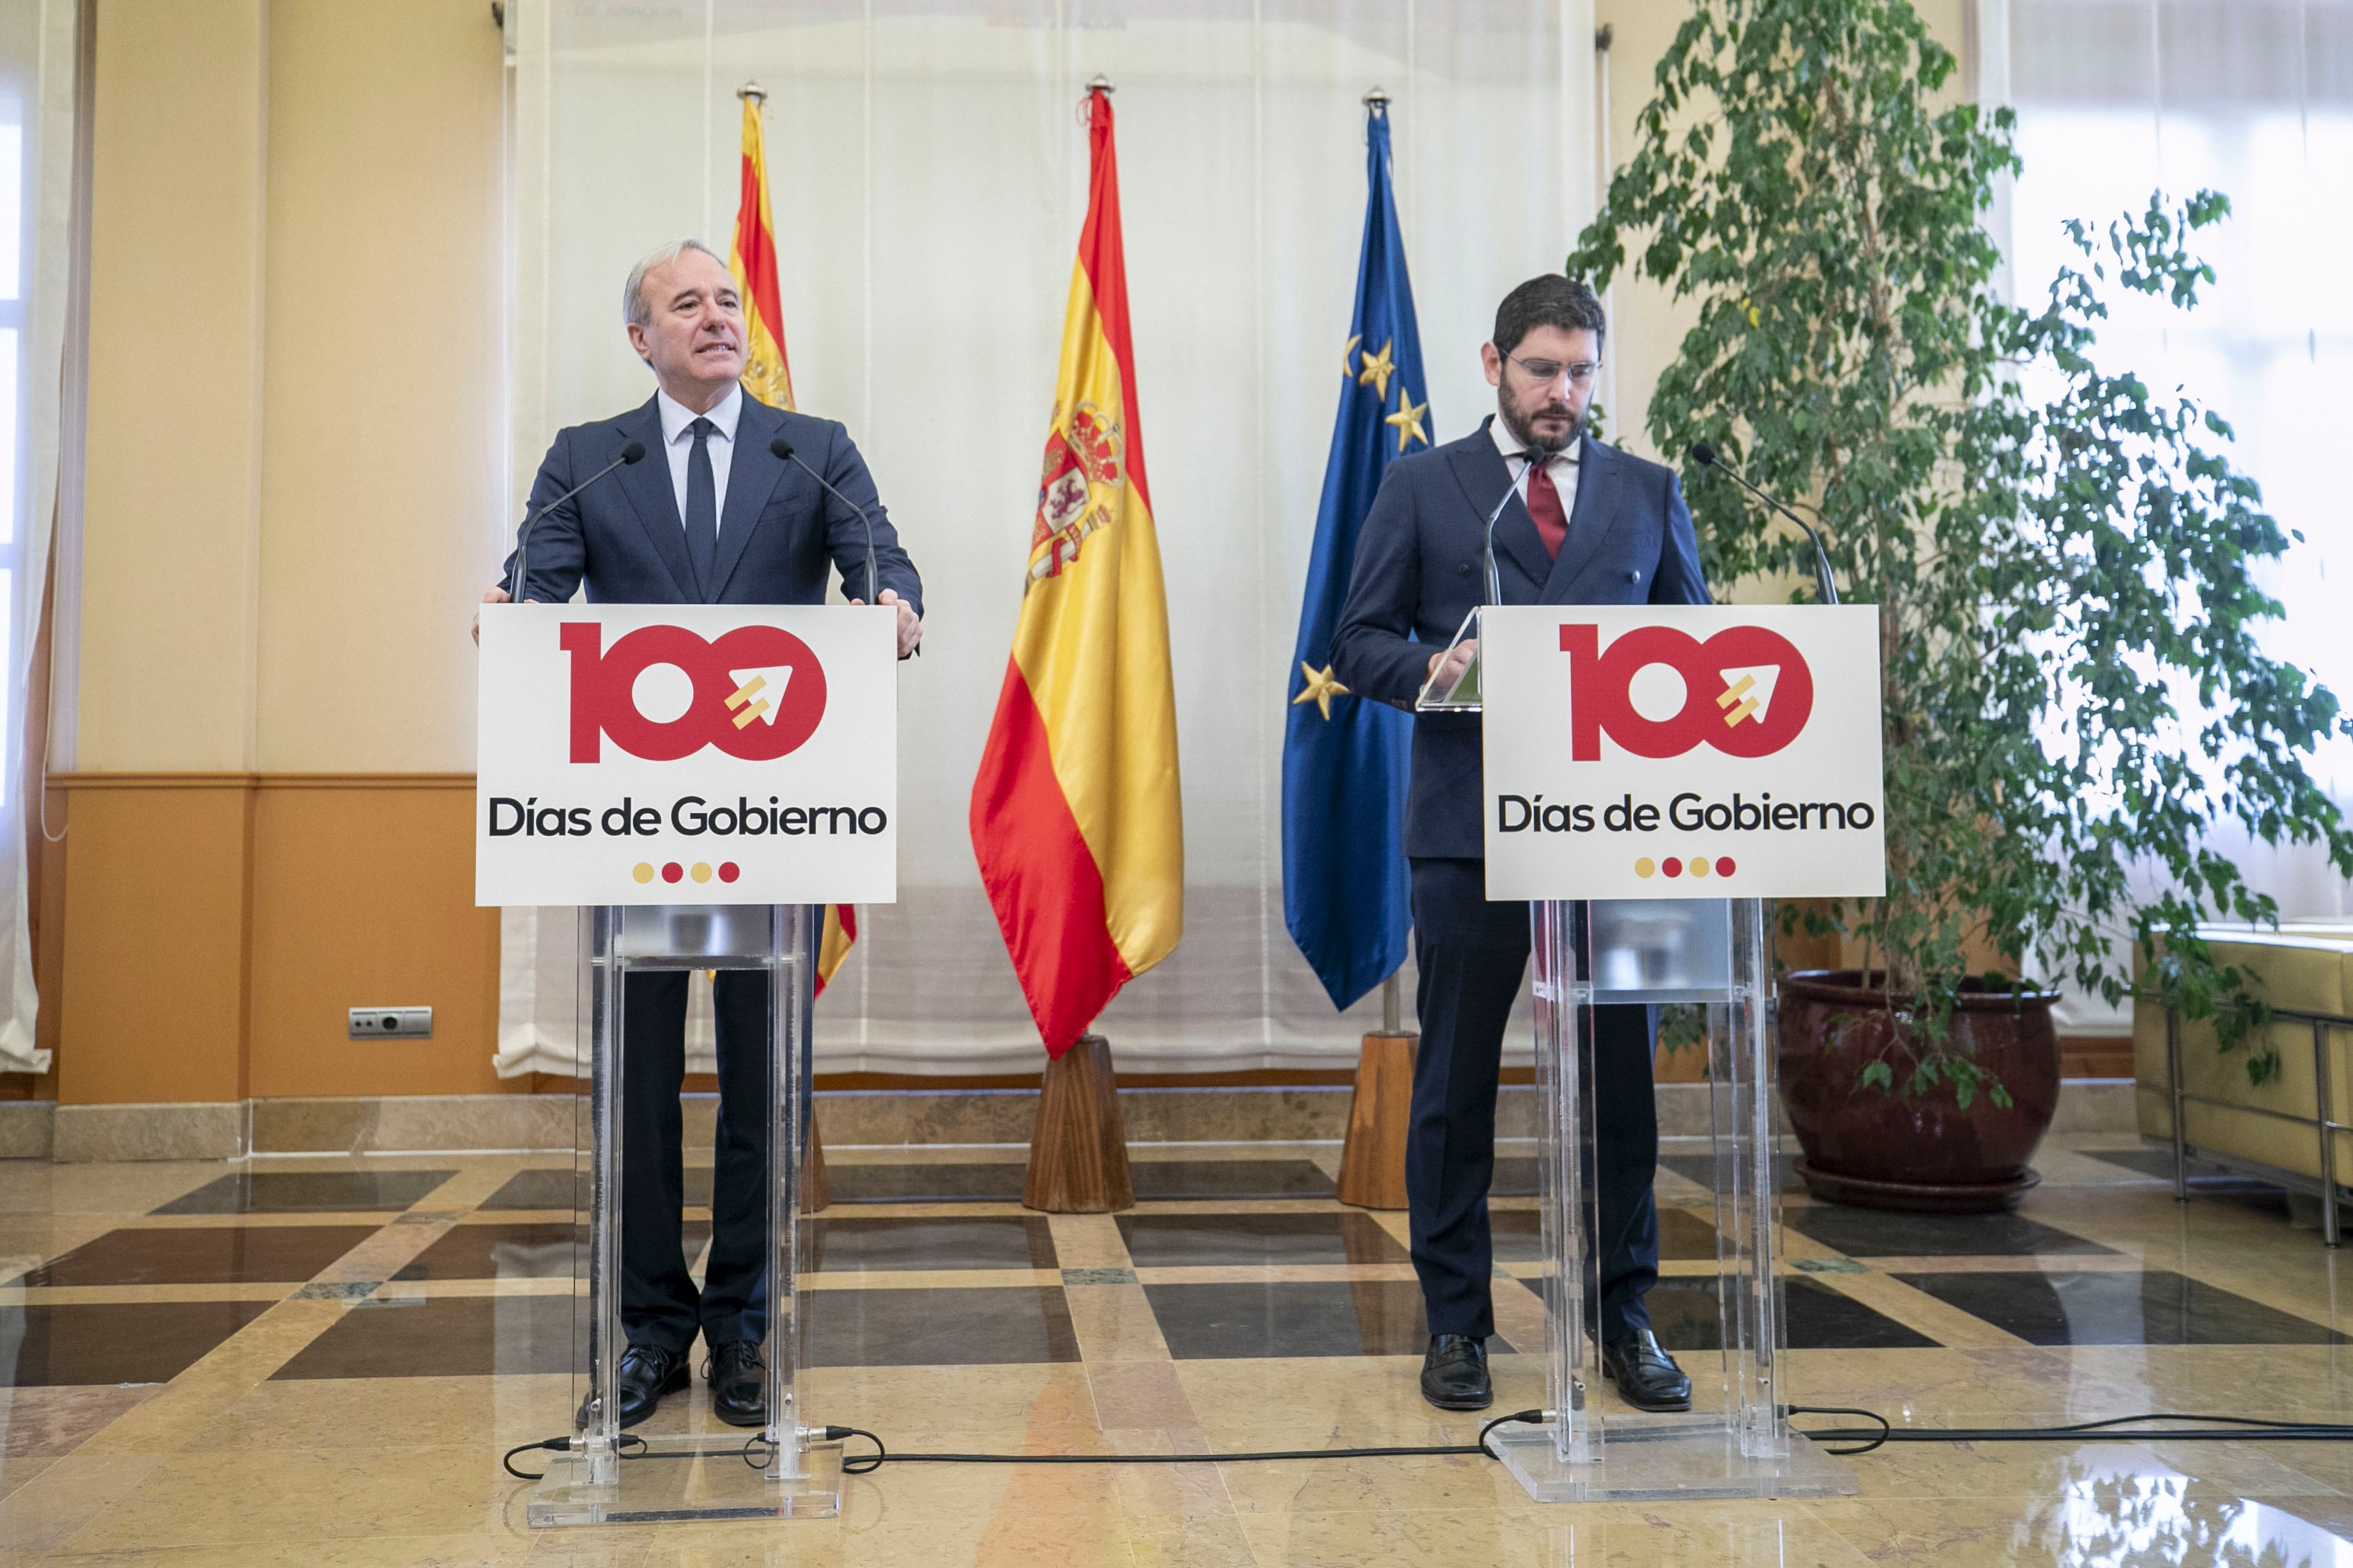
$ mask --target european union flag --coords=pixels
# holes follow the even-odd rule
[[[1360,527],[1390,460],[1431,445],[1422,357],[1390,178],[1390,130],[1384,100],[1373,100],[1368,119],[1368,195],[1355,309],[1290,680],[1283,777],[1283,840],[1286,924],[1336,1005],[1344,1009],[1397,969],[1406,955],[1410,916],[1401,827],[1408,784],[1410,716],[1388,705],[1360,700],[1333,680],[1329,644],[1346,594]]]

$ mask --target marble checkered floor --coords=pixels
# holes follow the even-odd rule
[[[2353,1447],[2262,1442],[1900,1445],[1852,1460],[1860,1494],[1835,1500],[1538,1509],[1495,1463],[1463,1457],[1219,1464],[1217,1452],[1469,1441],[1478,1423],[1429,1410],[1413,1390],[1423,1331],[1399,1215],[1345,1209],[1332,1199],[1336,1147],[1249,1145],[1138,1149],[1135,1210],[1117,1216],[1042,1216],[1019,1208],[1020,1150],[831,1150],[834,1207],[810,1226],[808,1415],[877,1430],[907,1449],[1201,1452],[1198,1466],[1031,1468],[904,1467],[849,1480],[840,1519],[532,1531],[500,1451],[565,1429],[573,1394],[571,1172],[549,1156],[263,1160],[231,1165],[0,1166],[0,1563],[346,1565],[669,1563],[1376,1564],[2346,1563],[2353,1563]],[[2271,1188],[2215,1176],[2182,1208],[2137,1141],[2109,1136],[2044,1149],[2044,1183],[2013,1216],[1890,1216],[1786,1200],[1791,1399],[1864,1407],[1915,1427],[2042,1424],[2165,1409],[2330,1421],[2353,1417],[2353,1279]],[[1670,1152],[1661,1172],[1665,1263],[1651,1305],[1663,1339],[1706,1382],[1716,1319],[1701,1157]],[[1543,1404],[1539,1310],[1532,1160],[1504,1160],[1497,1204],[1498,1412]],[[668,1402],[650,1430],[707,1426],[700,1390]],[[704,1246],[708,1218],[691,1209],[687,1248]],[[707,1202],[708,1172],[691,1173],[689,1203]]]

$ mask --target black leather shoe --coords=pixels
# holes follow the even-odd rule
[[[1691,1408],[1691,1384],[1649,1329],[1631,1332],[1603,1346],[1602,1365],[1606,1375],[1616,1384],[1622,1397],[1637,1409],[1654,1412],[1683,1411]]]
[[[1449,1410],[1477,1410],[1488,1407],[1493,1400],[1483,1338],[1457,1334],[1431,1335],[1419,1384],[1424,1398],[1435,1407]]]
[[[617,1380],[618,1425],[626,1429],[643,1421],[654,1412],[662,1397],[686,1389],[689,1374],[685,1357],[656,1347],[630,1346],[621,1358]]]
[[[706,1371],[713,1413],[723,1422],[738,1427],[763,1427],[766,1423],[766,1377],[757,1342],[746,1340],[727,1342],[713,1348]]]

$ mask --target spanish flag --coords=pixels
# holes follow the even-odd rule
[[[1164,588],[1141,444],[1108,89],[1090,90],[1091,191],[1068,301],[1057,386],[1015,642],[972,796],[970,827],[982,879],[1049,1055],[1060,1058],[1123,985],[1172,952],[1183,930],[1183,847],[1175,710]]]
[[[740,381],[749,395],[772,406],[791,411],[795,406],[786,348],[773,225],[765,171],[764,138],[760,113],[766,93],[754,84],[738,92],[744,103],[739,202],[729,264],[745,313],[746,363]],[[815,989],[819,994],[839,970],[858,936],[854,906],[827,905],[818,951]]]
[[[745,315],[746,360],[740,382],[752,395],[775,408],[795,409],[785,341],[774,233],[765,171],[764,140],[760,111],[767,94],[755,85],[748,85],[738,93],[744,105],[738,208],[729,264]]]

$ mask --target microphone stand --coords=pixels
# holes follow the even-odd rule
[[[1502,605],[1499,573],[1494,555],[1493,535],[1501,512],[1517,493],[1517,485],[1507,485],[1504,494],[1487,516],[1484,524],[1484,556],[1483,561],[1487,605]]]
[[[646,455],[642,443],[631,441],[613,461],[565,492],[531,513],[522,527],[508,589],[510,602],[522,602],[523,591],[527,584],[527,554],[529,540],[538,522],[548,511],[578,495],[588,487],[619,468],[639,461]]]
[[[789,442],[780,437],[771,440],[770,450],[779,458],[797,465],[828,492],[855,511],[862,524],[866,552],[866,588],[869,604],[879,604],[881,592],[871,516],[865,508],[842,492],[812,466],[801,458]]]
[[[1511,484],[1486,518],[1483,526],[1483,557],[1485,597],[1480,608],[1502,605],[1500,577],[1495,557],[1493,540],[1493,529],[1503,511],[1517,493],[1517,484]],[[1456,643],[1460,643],[1462,634],[1458,630]],[[1467,625],[1471,617],[1465,617]]]
[[[1840,604],[1823,542],[1816,528],[1789,508],[1776,500],[1722,460],[1711,446],[1702,442],[1689,448],[1689,455],[1703,465],[1718,469],[1774,510],[1794,522],[1809,537],[1814,552],[1818,595],[1824,605],[1834,606]]]

